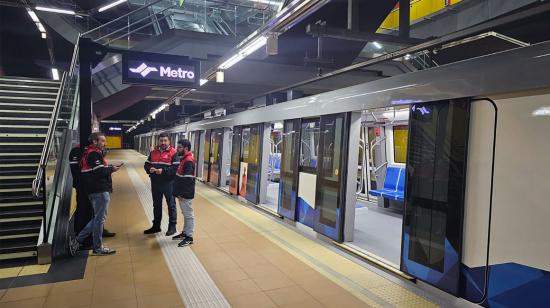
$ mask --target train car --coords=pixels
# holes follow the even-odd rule
[[[550,153],[550,43],[543,43],[491,55],[371,82],[339,90],[175,127],[167,131],[189,134],[196,152],[199,178],[216,186],[226,186],[232,195],[262,207],[271,200],[276,205],[268,209],[287,219],[310,227],[324,238],[352,251],[359,252],[396,273],[412,277],[426,287],[440,289],[454,296],[491,307],[542,307],[550,303],[550,262],[549,217],[550,165],[547,161]],[[152,134],[137,136],[140,151],[151,143]],[[280,153],[277,181],[274,177],[276,153]],[[268,188],[275,183],[275,193]]]

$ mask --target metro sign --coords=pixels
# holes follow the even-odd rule
[[[136,52],[123,55],[123,83],[152,85],[171,86],[186,88],[198,88],[200,84],[200,62],[191,60],[187,57],[181,56],[165,55]]]

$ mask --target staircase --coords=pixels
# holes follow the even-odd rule
[[[32,198],[32,182],[36,174],[52,113],[60,85],[59,81],[18,77],[0,77],[0,262],[17,259],[28,258],[36,259],[38,242],[45,206],[43,200]]]

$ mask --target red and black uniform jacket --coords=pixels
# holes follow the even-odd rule
[[[175,179],[173,185],[173,196],[180,197],[186,199],[193,199],[195,192],[195,163],[194,158],[192,152],[188,151],[182,158],[176,170]]]
[[[177,152],[171,145],[166,150],[162,151],[158,145],[153,151],[151,151],[144,165],[144,169],[154,183],[167,183],[173,181],[174,177],[175,168],[179,163]],[[149,169],[153,167],[157,169],[163,169],[162,173],[159,175],[155,173],[149,173]]]
[[[71,150],[69,154],[69,160],[71,173],[73,180],[73,188],[76,188],[80,186],[81,178],[80,164],[81,156],[81,152],[80,145],[76,144]]]
[[[81,183],[85,187],[87,194],[102,192],[112,192],[112,180],[111,176],[112,172],[112,168],[104,158],[101,150],[94,145],[90,145],[85,148],[80,161]]]

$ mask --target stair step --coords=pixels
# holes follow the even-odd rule
[[[32,187],[32,183],[35,177],[34,175],[26,175],[22,176],[1,176],[0,179],[0,189],[12,189],[23,188]]]
[[[21,176],[34,175],[36,172],[38,168],[38,164],[13,164],[7,165],[3,163],[1,164],[0,165],[0,177],[5,176]]]
[[[1,95],[1,92],[0,94],[0,101],[6,101],[4,100],[13,101],[47,101],[52,102],[52,103],[56,101],[56,98],[48,97],[42,97],[22,96],[15,96]]]
[[[34,90],[34,91],[30,89],[19,89],[15,90],[11,89],[4,89],[0,88],[0,96],[21,96],[37,98],[36,97],[52,98],[56,98],[57,96],[57,92],[53,92],[41,91],[38,89]]]
[[[42,215],[34,215],[34,216],[14,217],[5,217],[7,218],[0,217],[0,222],[5,223],[18,223],[28,221],[38,221],[43,219]]]
[[[24,105],[22,106],[29,105],[40,105],[46,107],[52,107],[55,105],[55,101],[47,100],[34,100],[32,99],[28,100],[8,99],[0,99],[0,103],[4,104],[17,105]]]
[[[14,243],[7,243],[0,246],[0,259],[5,259],[6,255],[19,253],[18,254],[21,255],[20,253],[25,253],[34,252],[29,256],[35,256],[36,254],[37,239],[22,239]],[[0,242],[5,242],[4,240]]]
[[[37,257],[36,246],[34,251],[32,250],[28,251],[16,252],[8,253],[8,252],[0,254],[0,260],[7,260],[22,259],[24,258]]]
[[[44,126],[48,126],[50,122],[50,118],[28,117],[0,117],[0,125],[24,125],[26,124]]]
[[[42,85],[20,84],[12,84],[4,83],[0,82],[0,90],[5,90],[26,91],[35,91],[53,93],[57,94],[59,90],[59,87],[54,85]]]
[[[41,208],[22,208],[15,207],[11,208],[5,208],[0,211],[0,221],[3,219],[21,219],[19,220],[24,221],[28,218],[36,218],[37,217],[41,219],[43,214],[43,209]]]
[[[0,109],[3,110],[30,110],[47,111],[52,112],[55,105],[51,104],[31,104],[33,103],[25,104],[19,104],[0,102]]]
[[[29,206],[43,206],[43,202],[39,200],[28,201],[20,202],[5,202],[8,201],[15,201],[13,200],[5,200],[1,202],[0,203],[0,208],[22,207]]]
[[[33,239],[38,237],[40,233],[40,230],[37,231],[39,232],[32,232],[16,234],[2,235],[0,235],[0,241],[3,240],[22,239],[29,238],[33,238]]]
[[[5,133],[29,133],[42,134],[46,135],[48,130],[48,126],[40,125],[0,125],[0,132]]]
[[[36,78],[20,76],[3,76],[1,77],[0,78],[0,83],[11,83],[32,84],[42,83],[47,84],[60,86],[60,81],[52,80],[53,79]]]
[[[1,110],[0,111],[0,117],[12,117],[17,116],[23,118],[27,117],[34,118],[44,118],[49,120],[50,119],[52,115],[52,111],[34,110],[7,110],[3,109]]]
[[[0,132],[0,139],[4,138],[19,138],[20,141],[22,137],[26,139],[29,138],[45,138],[46,136],[46,134],[29,133],[10,133]],[[7,139],[5,140],[8,141]]]

